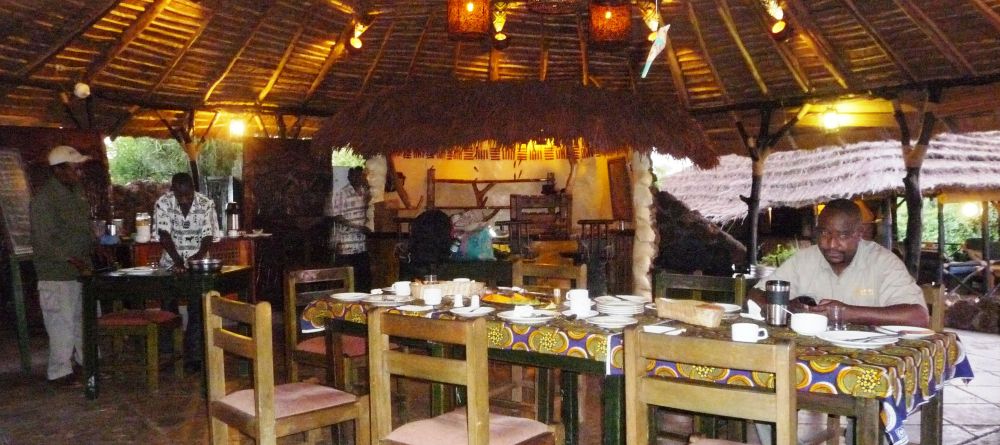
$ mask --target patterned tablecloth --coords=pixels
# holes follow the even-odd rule
[[[879,399],[881,403],[881,421],[891,444],[907,443],[903,421],[942,389],[945,382],[954,378],[971,379],[974,373],[956,334],[947,332],[916,340],[902,339],[894,345],[868,350],[842,348],[811,336],[800,336],[785,328],[769,328],[770,337],[766,342],[779,338],[788,338],[796,341],[797,369],[797,386],[800,391]],[[549,324],[540,326],[527,326],[512,324],[491,316],[488,327],[489,347],[531,351],[582,358],[604,362],[607,374],[622,374],[623,340],[620,332],[603,330],[579,321],[568,321],[558,318]],[[773,374],[662,362],[651,363],[650,372],[667,377],[682,377],[750,386],[765,385],[773,386]],[[330,318],[365,324],[367,306],[359,303],[345,303],[330,299],[313,301],[302,313],[299,325],[304,332],[321,332]],[[729,321],[714,329],[689,326],[683,335],[725,339],[729,338]],[[447,311],[431,311],[408,314],[438,318],[456,318]],[[641,322],[654,322],[656,317],[642,316]]]

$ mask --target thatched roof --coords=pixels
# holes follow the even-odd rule
[[[668,44],[645,79],[638,77],[650,46],[641,14],[653,0],[623,0],[631,4],[631,37],[617,48],[600,48],[590,43],[588,0],[518,0],[492,3],[505,6],[510,46],[501,52],[483,43],[450,39],[444,0],[0,0],[0,125],[81,127],[110,134],[169,136],[164,121],[197,135],[224,136],[230,118],[249,119],[249,131],[259,136],[311,137],[323,121],[358,99],[380,95],[387,87],[404,93],[416,83],[540,81],[584,85],[676,102],[696,117],[722,154],[743,151],[734,122],[741,120],[754,134],[759,107],[776,107],[776,120],[788,119],[805,102],[819,103],[779,145],[778,150],[891,138],[897,134],[891,103],[881,98],[899,98],[912,126],[927,86],[945,87],[943,103],[936,110],[942,122],[938,130],[960,132],[999,128],[1000,87],[1000,4],[992,0],[780,0],[795,32],[788,41],[774,42],[767,31],[770,21],[759,0],[659,0],[659,14],[670,27]],[[818,116],[836,99],[841,112],[850,113],[850,128],[831,135],[817,126]],[[363,17],[375,17],[362,36],[364,47],[355,54],[344,49],[357,21]],[[76,82],[88,83],[93,94],[85,101],[72,94]],[[653,110],[653,117],[670,118],[669,109]]]
[[[676,156],[687,156],[703,167],[714,167],[717,156],[697,122],[674,102],[620,91],[574,85],[576,84],[532,82],[508,82],[422,83],[391,88],[364,100],[344,106],[338,114],[328,120],[314,137],[314,143],[325,147],[350,145],[363,154],[408,150],[425,153],[486,142],[506,147],[532,140],[554,139],[557,144],[571,145],[581,138],[589,153],[615,153],[628,148],[646,152],[653,147]]]
[[[761,191],[761,208],[786,206],[801,207],[824,202],[836,198],[873,197],[893,193],[902,195],[905,172],[900,142],[882,141],[813,150],[775,153],[767,158]],[[993,131],[960,135],[942,134],[932,140],[921,170],[920,185],[925,197],[943,193],[1000,191],[1000,132]],[[660,179],[660,187],[714,222],[724,222],[745,217],[748,209],[739,197],[749,195],[751,180],[751,162],[749,158],[733,155],[721,157],[718,167],[710,169],[693,168]]]

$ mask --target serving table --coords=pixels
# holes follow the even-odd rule
[[[944,383],[955,378],[972,379],[973,373],[957,335],[948,331],[918,340],[901,339],[896,345],[866,350],[842,348],[814,337],[800,336],[785,328],[768,327],[771,336],[765,342],[786,338],[796,341],[798,402],[801,409],[855,417],[857,444],[877,445],[883,432],[891,444],[906,442],[906,433],[902,426],[907,416],[922,407],[922,443],[940,443],[941,415],[941,397]],[[490,317],[488,330],[491,359],[533,366],[562,369],[563,401],[575,401],[576,373],[602,374],[603,444],[624,444],[624,381],[622,371],[624,348],[621,332],[604,330],[580,321],[569,321],[559,317],[544,326],[525,326]],[[301,328],[317,332],[324,329],[366,336],[367,305],[320,298],[302,311]],[[698,367],[674,363],[655,363],[651,372],[667,377],[690,378],[751,386],[769,384],[768,375],[748,371]],[[705,328],[671,321],[674,326],[687,328],[681,335],[728,339],[732,320],[725,320],[719,328]],[[567,443],[576,443],[577,405],[564,402],[562,411]],[[442,318],[455,318],[444,309],[408,315]],[[648,311],[640,318],[640,325],[661,321]],[[548,421],[548,412],[540,410],[540,421]]]
[[[145,299],[159,299],[165,302],[184,297],[198,300],[192,304],[201,304],[201,298],[207,291],[216,290],[224,295],[236,293],[242,301],[249,301],[250,294],[252,270],[251,266],[223,266],[221,271],[213,273],[204,273],[188,272],[181,274],[173,274],[167,270],[157,270],[151,274],[137,275],[114,272],[97,275],[83,279],[83,334],[84,352],[85,394],[88,399],[96,399],[99,394],[99,363],[97,339],[97,301],[109,303],[116,300],[134,302],[137,307],[144,307]],[[112,306],[104,304],[105,309]]]

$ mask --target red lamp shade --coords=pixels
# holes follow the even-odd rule
[[[590,19],[590,41],[594,43],[620,43],[628,41],[631,36],[631,13],[629,3],[620,1],[608,1],[592,0],[589,5]]]
[[[489,0],[448,0],[448,29],[450,34],[453,38],[468,39],[473,39],[482,38],[486,36],[491,25]]]

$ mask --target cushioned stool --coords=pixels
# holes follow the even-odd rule
[[[168,311],[157,309],[125,310],[109,313],[98,318],[99,335],[112,337],[114,354],[118,357],[117,363],[110,363],[107,368],[121,370],[141,370],[145,372],[147,387],[154,391],[158,389],[159,369],[161,365],[159,358],[159,334],[162,329],[172,331],[173,352],[163,364],[174,363],[175,374],[179,377],[183,377],[183,335],[181,316]],[[122,360],[124,338],[138,336],[145,337],[145,362],[134,365]]]

